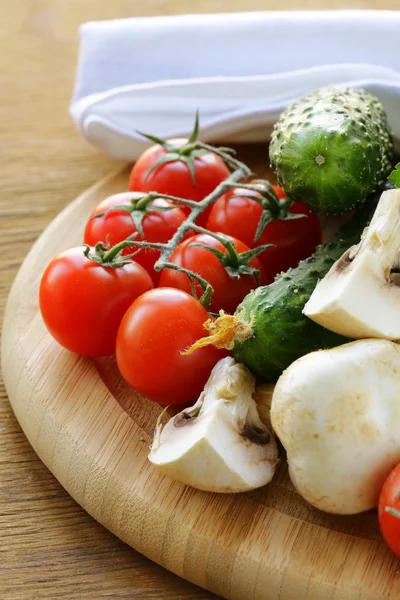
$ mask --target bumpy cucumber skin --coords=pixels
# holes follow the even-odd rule
[[[364,201],[367,195],[380,188],[391,170],[393,158],[393,145],[382,103],[376,98],[363,89],[323,88],[286,107],[274,127],[270,147],[270,162],[277,176],[278,182],[292,199],[306,202],[311,210],[335,214],[347,211]]]
[[[318,325],[301,313],[318,281],[323,278],[333,264],[351,246],[359,242],[362,231],[372,216],[376,206],[376,197],[361,208],[351,222],[342,227],[330,244],[320,245],[311,257],[299,263],[297,267],[279,276],[272,284],[260,287],[246,296],[234,314],[242,314],[242,318],[249,324],[253,316],[253,336],[243,341],[236,341],[233,351],[235,360],[244,364],[262,381],[276,381],[283,371],[297,358],[315,350],[332,347],[348,342],[349,340]]]

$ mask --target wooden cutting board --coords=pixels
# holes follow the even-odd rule
[[[357,599],[400,598],[399,563],[381,540],[375,511],[351,517],[336,517],[316,511],[300,498],[291,484],[283,460],[271,485],[251,493],[236,495],[215,495],[194,490],[159,474],[147,460],[148,449],[160,407],[140,397],[120,379],[113,359],[90,360],[64,351],[45,330],[38,307],[38,290],[41,274],[52,257],[64,249],[81,243],[84,223],[91,209],[106,196],[127,189],[127,169],[111,175],[71,203],[47,228],[27,256],[12,287],[5,314],[2,341],[2,368],[8,394],[16,415],[33,448],[69,493],[98,521],[138,551],[182,577],[224,597],[237,600]],[[254,166],[257,150],[250,149],[247,156]]]

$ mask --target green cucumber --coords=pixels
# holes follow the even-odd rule
[[[274,127],[270,147],[270,161],[279,182],[291,199],[306,202],[310,209],[333,214],[348,211],[364,201],[367,195],[380,188],[391,169],[393,157],[393,145],[383,106],[378,99],[362,89],[322,88],[292,104],[285,109]]]
[[[275,381],[292,362],[301,356],[318,349],[329,348],[348,342],[349,340],[318,325],[302,314],[303,309],[318,281],[323,278],[333,264],[349,247],[358,243],[363,230],[374,213],[377,197],[370,199],[356,214],[351,221],[342,227],[334,237],[331,243],[319,246],[313,255],[300,263],[297,267],[280,276],[270,285],[260,287],[246,296],[235,312],[243,323],[251,326],[252,336],[243,340],[235,339],[233,354],[235,360],[245,364],[256,376],[265,381]]]

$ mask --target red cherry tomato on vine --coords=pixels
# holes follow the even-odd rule
[[[143,197],[143,193],[125,192],[110,196],[98,205],[92,212],[86,226],[84,236],[84,243],[94,247],[98,241],[106,242],[107,236],[111,246],[125,239],[137,231],[137,228],[130,213],[119,210],[112,211],[99,218],[92,217],[107,211],[118,205],[129,204],[131,200],[139,200]],[[169,202],[158,198],[148,210],[143,208],[142,226],[145,240],[151,242],[168,242],[187,216],[182,209],[175,207],[170,210],[157,211],[156,206],[163,207],[174,206]],[[159,280],[159,273],[154,270],[154,265],[160,254],[159,250],[151,249],[143,249],[135,256],[134,260],[145,268],[156,286]],[[123,256],[135,252],[135,247],[124,249]],[[136,240],[141,241],[141,237],[137,236]]]
[[[129,190],[147,192],[153,191],[199,202],[207,196],[223,181],[229,176],[230,172],[222,159],[218,155],[208,152],[193,158],[193,168],[194,172],[193,178],[186,160],[176,160],[169,162],[165,162],[151,171],[158,162],[165,159],[171,154],[169,150],[160,145],[153,145],[142,154],[133,167],[129,182]],[[188,144],[188,139],[176,139],[167,141],[178,149]],[[207,209],[197,220],[198,225],[205,225],[209,211]],[[181,158],[186,159],[187,153]]]
[[[274,190],[276,194],[279,199],[284,199],[287,197],[282,187],[276,185],[272,185],[272,187]]]
[[[396,555],[400,558],[400,464],[398,464],[389,475],[384,484],[380,495],[378,509],[379,524],[383,536],[387,544]]]
[[[206,334],[203,324],[211,315],[191,296],[179,290],[174,289],[158,288],[145,293],[132,304],[125,315],[119,328],[116,347],[117,364],[122,375],[133,388],[149,399],[164,404],[180,404],[193,403],[201,393],[214,365],[222,358],[227,355],[226,351],[209,346],[196,350],[190,356],[181,353]]]
[[[316,214],[311,212],[303,202],[294,202],[289,210],[289,213],[308,215],[304,218],[284,220],[275,219],[267,224],[256,244],[258,246],[270,243],[276,246],[260,254],[259,259],[263,266],[266,274],[267,282],[272,282],[277,274],[290,268],[297,266],[298,262],[310,256],[321,242],[321,228],[319,220]],[[210,231],[221,232],[239,239],[252,248],[255,246],[254,239],[263,210],[257,202],[243,196],[243,189],[237,188],[229,191],[218,199],[212,208],[206,226]],[[285,197],[282,188],[274,187],[279,199]],[[246,194],[257,196],[256,192],[246,190]]]
[[[125,312],[136,298],[153,287],[150,276],[142,267],[133,261],[120,267],[104,267],[84,256],[83,247],[68,249],[52,260],[44,272],[40,287],[40,307],[43,319],[52,336],[63,346],[73,352],[88,356],[106,356],[114,353],[117,331]]]
[[[239,304],[248,293],[258,285],[254,276],[237,272],[235,276],[231,277],[219,259],[207,249],[196,247],[195,244],[204,244],[227,255],[227,250],[222,243],[211,236],[204,234],[199,234],[181,242],[173,252],[169,260],[173,263],[196,273],[209,282],[214,289],[210,307],[211,312],[216,312],[222,309],[232,314]],[[160,279],[160,286],[173,287],[191,293],[191,287],[189,277],[184,273],[170,269],[163,269]],[[259,285],[265,284],[265,273],[259,260],[256,256],[249,261],[249,266],[259,270]],[[249,249],[242,241],[231,238],[237,253],[247,252]],[[195,285],[197,294],[200,298],[202,293],[201,286],[197,283]],[[230,264],[234,269],[234,263]]]

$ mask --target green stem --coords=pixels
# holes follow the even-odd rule
[[[149,195],[146,195],[136,201],[135,210],[144,210],[153,199],[151,196],[151,194],[147,194]]]
[[[207,230],[196,225],[195,221],[198,217],[233,185],[237,183],[242,179],[250,176],[251,170],[244,164],[225,153],[206,144],[194,143],[197,149],[202,148],[219,155],[231,166],[235,169],[226,180],[220,183],[209,195],[199,202],[183,199],[168,195],[152,192],[140,199],[137,208],[145,208],[150,201],[160,198],[187,206],[192,210],[186,219],[179,227],[168,243],[152,243],[145,241],[137,241],[133,239],[137,233],[108,250],[104,247],[102,255],[97,261],[102,264],[109,264],[116,267],[126,263],[122,262],[117,264],[115,260],[123,249],[130,247],[160,249],[160,256],[153,267],[157,272],[167,268],[185,273],[189,278],[193,289],[193,280],[198,282],[203,292],[199,301],[208,311],[213,293],[213,289],[209,282],[194,272],[169,262],[172,253],[188,231],[193,230],[210,235],[214,235]],[[125,261],[130,258],[130,255],[123,257]],[[87,248],[87,255],[90,249],[91,248]],[[116,264],[112,265],[113,259]]]
[[[170,262],[163,262],[157,261],[158,266],[155,270],[160,271],[164,269],[169,269],[184,273],[187,275],[191,283],[193,279],[198,282],[202,289],[203,293],[200,299],[197,298],[202,305],[208,310],[213,292],[214,291],[212,287],[209,282],[196,273],[192,271],[180,266]]]
[[[199,233],[208,235],[212,237],[218,241],[223,245],[226,250],[226,253],[228,264],[234,268],[239,268],[239,258],[233,243],[222,234],[215,233],[208,230],[193,223],[191,229]]]
[[[164,199],[172,202],[181,204],[190,207],[188,208],[193,208],[197,207],[198,203],[198,202],[177,197],[166,194],[161,194],[154,192],[150,192],[148,195],[151,201],[158,199]]]
[[[243,178],[249,176],[251,172],[249,168],[245,164],[237,162],[237,169],[223,182],[217,186],[217,188],[201,201],[196,203],[192,208],[191,212],[187,218],[180,226],[168,243],[160,245],[162,247],[160,256],[153,268],[158,271],[168,268],[186,273],[190,277],[198,282],[203,290],[203,294],[199,301],[204,307],[208,310],[213,292],[212,286],[203,278],[196,273],[183,268],[169,262],[172,253],[188,231],[193,229],[197,230],[202,229],[203,232],[209,233],[208,231],[198,227],[194,222],[205,210],[227,191],[227,184],[238,182]]]
[[[236,170],[243,164],[228,153],[227,153],[225,148],[216,148],[208,144],[201,142],[197,142],[196,148],[204,150],[220,156],[228,166]],[[252,173],[250,169],[246,166],[248,173],[245,177],[249,177]]]
[[[139,248],[150,249],[154,249],[163,250],[167,244],[159,242],[154,242],[140,241],[132,240],[126,247],[134,246]]]
[[[135,246],[139,243],[134,240],[127,239],[115,245],[111,249],[104,253],[103,258],[103,263],[111,263],[115,257],[117,257],[123,249]]]
[[[257,180],[252,184],[248,184],[240,183],[233,187],[254,192],[260,195],[264,201],[264,206],[261,201],[259,204],[264,208],[266,208],[265,201],[267,202],[267,208],[273,213],[278,214],[281,207],[279,199],[272,186],[269,182],[262,180]],[[251,199],[257,201],[257,197],[247,196]]]
[[[188,217],[180,226],[172,238],[165,246],[158,261],[154,264],[157,271],[158,263],[168,260],[174,250],[189,230],[198,228],[197,227],[194,222],[205,210],[227,191],[227,183],[233,183],[237,182],[241,179],[250,175],[250,169],[242,163],[239,163],[240,167],[235,170],[227,179],[219,184],[215,190],[201,201],[196,203]]]
[[[205,234],[215,238],[215,239],[219,239],[217,236],[217,235],[203,227],[200,226],[194,223],[193,223],[191,227],[191,230],[195,231],[200,234]]]
[[[226,249],[226,253],[228,258],[228,262],[233,268],[238,269],[239,267],[239,258],[235,248],[232,242],[230,241],[229,241],[224,245]]]
[[[199,142],[196,141],[196,142],[183,146],[182,148],[178,150],[178,153],[182,155],[183,156],[189,155],[195,150],[199,147]]]

